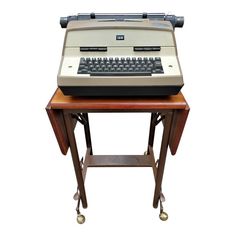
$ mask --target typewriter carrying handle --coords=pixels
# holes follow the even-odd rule
[[[110,20],[113,19],[117,21],[131,20],[140,19],[159,20],[168,21],[172,23],[173,28],[178,27],[183,27],[184,23],[184,18],[185,17],[181,16],[170,15],[162,13],[129,13],[125,14],[119,13],[95,13],[78,13],[80,14],[64,17],[60,17],[60,24],[62,28],[66,28],[68,23],[71,21],[78,21],[96,19]]]

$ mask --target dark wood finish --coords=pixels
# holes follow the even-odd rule
[[[74,167],[79,191],[79,197],[77,211],[79,213],[80,200],[84,208],[88,207],[84,183],[88,167],[152,167],[155,180],[155,188],[153,202],[153,207],[157,207],[160,199],[161,187],[164,171],[168,146],[169,145],[172,155],[176,153],[189,112],[189,107],[181,92],[175,96],[152,98],[81,98],[68,96],[64,96],[58,88],[46,108],[46,109],[62,153],[66,154],[69,147],[70,148]],[[147,155],[93,155],[91,137],[89,123],[88,112],[151,112],[151,118],[148,144]],[[84,127],[87,149],[84,161],[82,164],[79,157],[74,133],[74,129],[77,123],[76,118]],[[164,126],[159,157],[158,161],[155,162],[153,147],[156,125],[162,121]]]
[[[65,126],[62,110],[54,110],[49,107],[46,107],[46,110],[50,121],[55,135],[59,146],[61,151],[64,155],[66,155],[69,147],[69,143]]]
[[[152,112],[152,113],[169,109],[173,109],[175,112],[171,130],[171,136],[169,146],[173,156],[177,151],[179,144],[188,115],[189,107],[181,92],[180,94],[174,96],[158,98],[97,98],[77,98],[69,96],[64,96],[59,88],[57,89],[49,103],[46,109],[59,145],[62,153],[65,155],[67,152],[69,143],[64,122],[62,113],[63,109],[76,109],[87,114],[87,112],[113,112],[111,111],[120,112]],[[85,126],[85,131],[87,147],[89,147],[91,142],[91,137],[88,124],[88,127]],[[150,133],[149,140],[149,145],[153,146],[153,141],[155,130],[154,128]],[[76,121],[74,121],[74,128],[76,124]],[[151,130],[151,124],[150,127]]]
[[[174,114],[172,123],[170,137],[169,144],[170,150],[172,155],[175,155],[177,151],[182,135],[184,129],[188,116],[190,109],[188,105],[186,105],[185,109],[178,110],[174,110]]]
[[[64,120],[63,111],[60,109],[52,109],[49,104],[46,108],[47,113],[51,124],[55,135],[62,154],[66,155],[69,147],[69,142]],[[75,129],[76,125],[76,120],[73,120],[72,127],[73,125],[73,130]]]
[[[82,173],[83,177],[84,182],[85,180],[87,171],[88,163],[88,159],[86,157],[90,155],[91,155],[91,148],[87,148],[86,154],[85,155],[85,159],[83,165]]]
[[[98,111],[100,112],[105,111],[123,111],[125,110],[129,112],[132,111],[148,111],[160,109],[185,109],[186,105],[186,102],[182,93],[176,94],[178,95],[169,96],[154,98],[99,98],[83,98],[68,96],[64,96],[60,89],[58,88],[55,93],[50,102],[51,109],[78,109],[82,111],[91,111],[89,112]]]
[[[153,161],[151,155],[87,155],[86,158],[87,162],[86,162],[88,167],[153,167]]]
[[[155,132],[155,127],[156,125],[154,123],[154,119],[157,114],[155,113],[151,113],[150,127],[149,132],[148,147],[150,146],[153,147]],[[149,152],[149,147],[148,149],[148,154]]]
[[[87,148],[87,149],[84,162],[83,165],[82,171],[83,181],[85,182],[87,170],[88,167],[86,155],[87,156],[91,154],[91,148]],[[80,209],[79,211],[80,206],[81,198],[80,192],[78,192],[78,196],[79,194],[78,199],[77,206],[76,208],[77,214],[80,214]]]
[[[88,115],[89,114],[85,113],[83,114],[86,121],[84,125],[84,129],[86,142],[87,148],[90,148],[90,152],[91,156],[93,154],[92,147],[91,136],[90,131],[89,120]]]
[[[154,152],[152,147],[150,145],[148,148],[148,152],[151,157],[152,165],[152,166],[154,177],[154,179],[157,173],[157,170],[156,165]]]
[[[157,173],[155,177],[155,182],[156,182],[154,194],[153,205],[154,208],[157,208],[160,196],[161,191],[161,187],[164,171],[168,146],[172,120],[173,112],[169,112],[165,114],[165,118],[164,127],[162,138],[161,148],[159,158],[157,169]]]
[[[80,197],[82,201],[82,204],[84,208],[87,208],[87,201],[84,184],[84,180],[83,178],[81,164],[79,158],[76,142],[74,134],[73,123],[72,117],[70,113],[68,113],[64,112],[64,115],[65,123],[67,131],[69,142],[71,153],[72,158],[76,176],[78,186],[80,193]]]

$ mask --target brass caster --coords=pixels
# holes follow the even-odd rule
[[[165,221],[167,221],[168,217],[168,214],[166,212],[162,211],[159,216],[160,220]]]
[[[78,214],[77,216],[77,220],[78,224],[83,224],[85,221],[85,216],[81,214]]]

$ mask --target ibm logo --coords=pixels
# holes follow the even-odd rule
[[[124,40],[124,35],[116,35],[116,40]]]

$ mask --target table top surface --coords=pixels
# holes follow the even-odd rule
[[[93,98],[83,97],[77,97],[67,96],[63,95],[62,91],[58,88],[49,102],[48,107],[55,109],[77,109],[93,111],[98,111],[102,110],[107,111],[111,110],[114,111],[126,111],[124,110],[130,111],[134,110],[135,111],[141,110],[146,111],[144,110],[167,109],[184,109],[187,107],[187,103],[182,93],[181,92],[176,95],[160,97],[149,97],[151,98],[143,97],[122,97],[116,98],[108,97],[110,98],[100,97]]]

